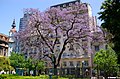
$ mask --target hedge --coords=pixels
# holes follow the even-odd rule
[[[49,79],[49,76],[45,75],[35,76],[21,76],[8,74],[2,74],[1,76],[0,74],[0,79]],[[64,78],[60,77],[52,76],[52,79],[70,79],[68,78]]]

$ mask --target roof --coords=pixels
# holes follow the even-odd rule
[[[81,2],[80,0],[74,0],[76,1],[72,1],[68,2],[55,5],[51,6],[50,8],[59,6],[62,7],[63,7],[64,4],[69,5],[70,3]]]
[[[9,37],[9,36],[2,33],[0,33],[0,35],[7,37]]]

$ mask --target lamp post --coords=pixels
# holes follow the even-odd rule
[[[75,64],[75,78],[77,77],[76,74],[77,76],[76,66]]]
[[[82,61],[82,79],[83,79],[84,75],[84,61]]]

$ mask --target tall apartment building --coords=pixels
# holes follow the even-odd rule
[[[23,45],[21,41],[20,43],[18,39],[18,46],[19,50],[17,50],[21,53],[25,52],[24,53],[26,59],[27,58],[32,57],[33,59],[33,57],[37,59],[40,55],[41,57],[40,51],[41,51],[38,47],[32,46],[29,48],[25,49],[22,45]],[[21,18],[20,19],[19,27],[19,31],[23,31],[26,27],[28,23],[28,21],[30,17],[32,14],[31,14],[27,12],[25,12],[23,17]]]
[[[84,64],[85,69],[83,70],[89,70],[87,71],[91,72],[91,68],[93,67],[93,58],[96,52],[97,51],[98,51],[102,48],[104,49],[105,48],[105,44],[102,42],[100,43],[96,41],[94,42],[89,41],[91,40],[83,41],[79,40],[79,43],[86,44],[84,45],[88,46],[88,50],[86,51],[85,51],[81,48],[78,46],[77,45],[73,46],[76,51],[73,51],[71,45],[68,44],[66,47],[66,49],[63,54],[60,62],[60,66],[57,68],[62,68],[64,70],[63,74],[75,74],[74,68],[76,68],[77,66],[78,72],[76,72],[80,75],[82,70],[81,69],[81,68]],[[60,4],[52,6],[51,5],[51,9],[53,7],[60,7],[61,9],[65,8],[69,8],[69,5],[74,4],[77,2],[81,3],[82,7],[87,9],[87,15],[86,17],[88,18],[87,23],[87,27],[89,27],[90,31],[95,34],[102,34],[102,30],[97,26],[96,17],[95,18],[92,14],[92,9],[90,5],[86,3],[83,3],[79,0],[75,0],[77,1],[73,1]],[[30,56],[31,57],[35,57],[39,55],[40,55],[41,57],[42,53],[47,52],[49,53],[49,49],[47,48],[48,47],[43,45],[41,49],[40,50],[38,46],[38,48],[33,46],[30,48],[26,49],[26,51],[24,51],[26,58]],[[20,19],[20,22],[19,31],[23,30],[27,26],[27,22],[29,18],[30,15],[28,14],[24,14],[24,17]],[[62,34],[60,34],[60,37],[58,41],[58,44],[55,46],[56,56],[58,56],[57,51],[58,53],[61,49],[61,44],[63,43],[64,39],[64,35]],[[45,58],[46,66],[48,68],[53,68],[52,62],[51,62],[49,58]],[[52,43],[52,40],[54,40],[54,37],[52,38],[50,38]],[[23,51],[22,49],[21,51]],[[96,36],[97,38],[97,35]]]
[[[27,25],[28,20],[30,16],[30,14],[28,13],[24,13],[24,14],[23,18],[20,18],[19,28],[19,32],[20,31],[24,30]]]
[[[25,12],[23,17],[21,18],[20,19],[19,27],[19,31],[23,31],[26,27],[28,23],[29,17],[30,19],[31,14]],[[17,43],[18,45],[18,49],[19,53],[22,53],[24,50],[24,48],[23,49],[21,42],[20,44],[19,39]],[[25,58],[28,58],[30,54],[30,53],[25,52]],[[27,49],[24,51],[28,51],[30,49]],[[30,51],[31,50],[32,50],[31,48]],[[31,51],[31,52],[32,52],[33,51]]]
[[[71,46],[69,45],[66,46],[66,49],[63,54],[62,57],[59,68],[64,68],[64,70],[63,74],[75,74],[75,67],[79,68],[78,69],[78,72],[77,72],[80,76],[80,71],[83,71],[80,68],[84,65],[85,68],[84,71],[87,70],[88,70],[90,74],[92,70],[91,69],[93,66],[93,58],[96,52],[100,50],[100,49],[104,49],[105,47],[105,46],[104,42],[99,43],[98,41],[92,42],[90,40],[84,41],[80,40],[79,43],[86,44],[87,47],[88,45],[88,49],[89,50],[85,51],[77,45],[72,46],[77,50],[75,51],[73,51]],[[51,8],[53,7],[57,7],[63,9],[65,8],[69,8],[69,6],[76,3],[77,2],[79,2],[83,8],[87,9],[87,14],[86,18],[88,18],[87,23],[87,28],[88,26],[90,30],[94,35],[95,33],[97,38],[97,33],[102,34],[102,29],[101,31],[100,27],[97,26],[96,17],[95,18],[92,14],[92,9],[90,5],[91,4],[83,3],[79,0],[75,0],[77,1],[73,1],[60,4],[51,6]],[[56,47],[56,49],[57,51],[55,52],[59,51],[61,48],[60,44],[63,43],[62,41],[64,40],[64,36],[60,36],[62,37],[59,39],[60,45],[59,43]],[[46,60],[46,66],[50,68],[54,67],[53,66],[50,61]],[[80,42],[81,41],[83,42]]]
[[[90,26],[91,31],[92,30],[96,29],[96,16],[95,18],[92,14],[92,9],[90,5],[91,4],[86,3],[82,3],[81,0],[76,0],[74,1],[64,3],[51,6],[52,9],[52,7],[56,7],[60,8],[58,7],[62,8],[60,9],[69,8],[70,5],[71,7],[71,5],[76,3],[77,2],[81,3],[82,7],[83,8],[87,9],[87,12],[88,24],[87,24],[89,28]]]

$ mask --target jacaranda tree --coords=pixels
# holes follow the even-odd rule
[[[92,33],[89,26],[90,18],[88,14],[88,8],[83,4],[76,2],[75,4],[71,4],[68,8],[63,8],[62,10],[59,6],[59,8],[53,7],[49,9],[44,12],[41,12],[37,9],[27,9],[26,8],[25,13],[28,13],[30,16],[27,27],[22,31],[18,32],[17,36],[18,36],[20,41],[23,42],[24,42],[22,46],[26,48],[28,48],[34,46],[41,48],[39,49],[45,48],[49,50],[41,52],[43,56],[44,57],[48,57],[51,61],[53,65],[53,66],[55,70],[60,63],[60,62],[62,55],[66,49],[66,47],[68,44],[73,48],[74,48],[74,44],[76,44],[85,51],[86,54],[88,50],[88,46],[85,44],[81,43],[81,41],[91,41]],[[60,50],[56,52],[56,47],[59,43],[60,45]]]

